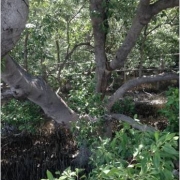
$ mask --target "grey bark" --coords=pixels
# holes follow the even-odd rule
[[[106,12],[108,7],[106,5],[105,7],[106,0],[90,0],[90,12],[93,30],[94,38],[95,50],[96,72],[96,92],[100,92],[104,94],[106,90],[107,86],[107,82],[110,77],[111,71],[123,67],[127,57],[135,45],[137,40],[140,35],[143,28],[149,23],[153,16],[154,16],[160,12],[165,9],[174,7],[179,5],[179,4],[178,0],[159,0],[152,4],[150,4],[150,0],[141,0],[138,5],[137,12],[133,20],[131,27],[127,33],[127,35],[122,45],[117,51],[114,59],[109,63],[106,57],[105,49],[106,35],[107,32],[102,29],[102,27],[107,19]]]
[[[145,125],[139,123],[133,119],[129,117],[122,114],[111,114],[111,117],[120,121],[122,121],[126,122],[132,126],[134,128],[144,132],[144,131],[148,131],[153,132],[151,131],[156,131],[156,129],[151,126]]]
[[[29,9],[28,0],[2,0],[1,3],[1,57],[2,57],[6,54],[14,47],[16,43],[19,39],[22,32],[24,30],[26,21],[27,21]]]
[[[162,81],[174,80],[178,80],[179,78],[178,74],[174,73],[171,73],[167,74],[169,73],[165,74],[155,75],[145,77],[137,78],[130,80],[121,86],[109,99],[106,105],[107,112],[108,111],[110,111],[114,103],[118,101],[121,97],[122,98],[127,91],[135,87],[144,83],[150,83]]]
[[[3,59],[5,66],[3,69],[2,76],[2,80],[9,84],[13,91],[15,97],[22,97],[22,96],[26,97],[33,102],[41,107],[48,116],[52,118],[59,123],[63,123],[68,126],[71,121],[75,121],[78,119],[78,115],[68,107],[61,97],[58,96],[46,83],[43,79],[36,77],[32,76],[29,74],[20,66],[8,55],[6,55]]]
[[[90,13],[93,30],[94,40],[95,57],[96,67],[96,92],[101,93],[105,93],[107,85],[107,81],[109,77],[110,72],[106,70],[106,67],[107,59],[105,51],[106,35],[108,30],[107,13],[107,4],[106,0],[90,0]]]
[[[121,47],[117,50],[115,58],[110,62],[110,67],[109,65],[110,70],[112,70],[123,67],[127,57],[135,45],[138,38],[143,28],[149,23],[153,16],[154,16],[163,10],[167,9],[168,8],[172,8],[180,5],[178,0],[159,0],[152,4],[150,4],[150,0],[141,0],[138,6],[136,15],[133,20],[131,27],[127,33],[127,35]]]

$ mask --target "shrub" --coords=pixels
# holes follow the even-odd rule
[[[3,124],[5,125],[7,124],[15,127],[19,130],[22,131],[24,130],[31,133],[35,133],[38,126],[39,126],[43,119],[42,114],[40,107],[29,101],[27,101],[21,102],[15,99],[11,99],[9,102],[2,106],[1,118],[2,122],[2,127],[3,129]]]
[[[63,180],[61,179],[70,180],[82,179],[91,180],[97,179],[108,180],[131,180],[129,179],[138,180],[155,180],[159,179],[170,180],[175,180],[173,173],[174,166],[173,161],[178,159],[177,142],[178,138],[175,133],[159,132],[160,131],[152,132],[141,132],[137,130],[132,129],[128,124],[124,123],[123,125],[124,127],[118,132],[112,140],[108,139],[96,139],[93,143],[97,146],[91,146],[92,155],[90,159],[90,163],[93,168],[91,172],[86,176],[84,175],[80,176],[76,168],[76,172],[69,169],[68,167],[64,172],[60,173],[60,177],[53,180]],[[48,176],[50,180],[53,178],[51,172]]]
[[[78,89],[74,90],[71,90],[69,96],[68,100],[69,102],[70,107],[74,110],[80,114],[88,114],[92,116],[96,116],[103,115],[104,113],[104,109],[101,98],[101,94],[96,94],[94,91],[94,84],[91,79],[91,82],[87,83],[88,82],[82,82],[82,84],[78,84]]]
[[[150,180],[154,179],[155,180],[159,179],[170,180],[174,179],[173,172],[174,165],[173,164],[173,160],[178,159],[178,153],[176,150],[178,137],[174,135],[176,133],[158,132],[158,131],[154,133],[150,132],[143,133],[133,129],[129,129],[129,125],[125,124],[124,128],[117,132],[115,137],[112,141],[110,140],[103,140],[97,148],[92,150],[94,155],[91,158],[91,162],[94,168],[88,177],[88,180],[98,179],[117,180],[121,179],[126,180],[130,179],[137,180]]]
[[[117,113],[125,114],[131,116],[133,116],[135,113],[135,104],[132,97],[127,97],[129,96],[125,97],[124,99],[118,101],[114,104],[112,108],[112,112]]]
[[[179,89],[177,88],[169,88],[169,89],[166,93],[167,98],[167,102],[164,108],[161,110],[160,111],[161,114],[168,118],[168,123],[167,130],[173,132],[179,132]]]

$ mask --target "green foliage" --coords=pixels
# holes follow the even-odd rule
[[[90,82],[86,81],[87,82],[79,82],[76,90],[72,89],[74,90],[70,91],[69,97],[68,99],[70,107],[77,112],[81,114],[85,113],[90,115],[95,116],[103,115],[104,113],[104,109],[101,98],[101,94],[96,94],[94,91],[94,85],[92,79]]]
[[[103,134],[105,129],[104,128],[103,123],[104,123],[102,119],[100,119],[95,122],[88,121],[88,120],[84,118],[83,120],[83,118],[79,120],[74,124],[72,124],[72,126],[71,130],[73,133],[78,146],[80,147],[80,146],[84,145],[89,147],[92,146],[97,143],[98,139],[98,138],[100,135],[99,133]]]
[[[117,113],[125,114],[130,116],[134,116],[135,112],[135,104],[132,97],[127,97],[129,96],[125,97],[124,99],[118,101],[114,104],[112,108],[112,112]]]
[[[178,8],[174,8],[167,10],[163,11],[153,18],[149,24],[147,26],[142,32],[141,36],[139,38],[135,47],[130,54],[129,57],[128,61],[126,63],[126,67],[136,68],[139,67],[139,61],[142,61],[142,66],[145,68],[154,67],[158,68],[160,67],[171,68],[171,67],[176,65],[177,67],[178,59],[177,52],[179,52],[178,45],[178,29],[179,27],[177,21],[178,23]],[[135,61],[133,60],[136,59]]]
[[[30,0],[30,10],[29,14],[28,25],[22,35],[22,37],[12,52],[13,57],[21,64],[23,64],[25,49],[27,48],[27,56],[28,72],[37,75],[47,74],[47,81],[54,89],[58,89],[62,84],[61,80],[67,79],[67,76],[72,75],[74,80],[72,85],[76,86],[80,82],[79,77],[84,76],[83,72],[95,70],[91,69],[91,64],[95,65],[93,48],[94,44],[91,21],[89,14],[89,2],[82,0],[72,0],[66,1],[58,0],[54,1],[38,0]],[[178,8],[173,8],[164,11],[152,19],[146,28],[144,28],[135,47],[128,56],[128,61],[124,63],[126,68],[138,68],[141,59],[144,68],[154,67],[158,67],[162,66],[161,59],[166,67],[170,67],[178,62],[178,56],[173,55],[178,52]],[[108,16],[108,22],[109,26],[106,44],[106,53],[109,60],[114,58],[116,51],[122,44],[132,23],[133,18],[137,9],[138,1],[112,0],[107,4],[109,5]],[[89,42],[90,45],[77,46],[79,43]],[[25,43],[24,42],[28,34],[27,47],[24,48]],[[60,71],[59,62],[62,66],[64,62],[64,66]],[[56,44],[56,43],[57,41],[59,44],[59,51]],[[73,52],[74,47],[78,47]],[[89,78],[87,74],[85,78]]]
[[[173,169],[174,168],[173,161],[178,159],[178,150],[177,152],[178,141],[177,141],[179,137],[174,133],[160,132],[161,131],[151,132],[141,132],[137,130],[132,129],[129,124],[124,123],[122,128],[115,136],[112,140],[108,139],[103,139],[99,138],[95,139],[93,143],[96,146],[91,146],[92,155],[90,158],[90,163],[93,168],[91,172],[85,177],[85,175],[79,177],[77,171],[71,171],[70,168],[66,169],[63,173],[59,173],[60,176],[59,179],[70,179],[74,180],[78,177],[80,179],[92,180],[96,179],[111,180],[117,180],[121,179],[126,180],[131,179],[136,180],[155,180],[159,179],[170,180],[174,180]],[[52,174],[48,174],[49,180],[50,180]]]
[[[80,180],[85,179],[85,175],[80,176],[79,173],[80,173],[84,170],[82,169],[77,169],[76,167],[75,171],[73,171],[69,168],[65,169],[61,174],[59,171],[55,172],[56,175],[60,175],[60,177],[58,178],[54,178],[53,174],[48,170],[47,171],[47,179],[40,179],[43,180],[74,180],[78,179]]]
[[[4,105],[2,106],[1,110],[1,118],[2,126],[6,124],[11,125],[18,128],[21,131],[25,130],[26,131],[31,133],[35,133],[37,129],[37,128],[43,120],[40,107],[29,101],[21,102],[15,99],[12,99]]]
[[[174,179],[173,174],[173,160],[178,159],[177,142],[178,137],[173,133],[162,132],[148,133],[143,133],[133,129],[131,129],[129,125],[125,124],[124,128],[117,132],[115,138],[111,141],[110,139],[102,140],[100,144],[97,148],[92,150],[94,155],[91,158],[91,162],[94,168],[87,178],[88,180],[99,179],[115,180],[124,179],[122,180],[128,179],[149,180],[153,179],[155,180],[159,179],[172,180]]]
[[[179,132],[179,89],[177,88],[168,88],[170,89],[166,92],[167,100],[167,104],[166,102],[165,107],[161,110],[160,111],[161,114],[168,118],[168,122],[169,122],[167,129],[168,131],[175,132]]]
[[[47,172],[46,171],[48,179],[50,180],[54,180],[54,178],[52,174],[48,169]]]
[[[23,64],[25,50],[24,44],[25,38],[28,34],[27,49],[27,56],[28,72],[34,75],[43,76],[46,72],[47,78],[46,80],[53,88],[58,89],[61,85],[61,79],[65,79],[69,74],[72,76],[77,77],[79,72],[81,74],[88,69],[89,71],[89,64],[93,62],[93,54],[89,52],[92,51],[92,48],[88,48],[84,45],[78,46],[77,45],[84,42],[89,42],[88,38],[90,37],[92,40],[92,35],[89,14],[87,2],[79,2],[79,4],[75,1],[64,1],[60,0],[52,1],[48,1],[44,0],[40,3],[36,1],[32,0],[30,2],[30,10],[29,14],[28,25],[24,31],[20,40],[13,50],[11,55],[21,64]],[[57,47],[57,42],[59,45],[59,50]],[[62,68],[60,67],[64,64]]]

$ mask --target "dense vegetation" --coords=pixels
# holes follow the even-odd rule
[[[84,146],[89,147],[90,157],[87,167],[68,167],[62,172],[55,170],[54,172],[47,170],[47,176],[48,180],[66,180],[85,179],[89,180],[98,179],[117,180],[121,179],[126,180],[130,179],[149,180],[172,180],[177,178],[177,168],[175,164],[178,160],[178,154],[179,148],[178,144],[179,132],[179,89],[171,87],[166,93],[167,103],[157,112],[158,116],[167,118],[167,127],[153,132],[142,132],[131,127],[128,123],[116,122],[113,133],[112,138],[106,138],[102,135],[105,110],[104,106],[109,96],[124,83],[125,79],[119,76],[120,71],[113,71],[109,83],[108,91],[103,100],[101,94],[95,93],[95,69],[96,65],[95,58],[93,33],[89,10],[89,2],[82,0],[70,0],[66,1],[60,0],[30,0],[30,6],[29,19],[21,38],[16,46],[10,53],[29,73],[44,79],[67,103],[74,111],[81,115],[87,114],[100,120],[96,122],[88,122],[82,119],[73,124],[71,131],[77,148]],[[179,57],[178,52],[178,8],[172,8],[161,12],[151,20],[149,24],[145,26],[137,41],[136,45],[128,56],[128,59],[124,65],[123,70],[131,69],[125,72],[129,79],[133,78],[133,69],[138,69],[139,74],[136,77],[142,76],[147,69],[155,69],[150,74],[157,74],[157,70],[171,72],[172,68],[178,67],[178,61]],[[3,135],[8,135],[9,131],[15,131],[16,133],[27,132],[33,134],[39,133],[39,128],[47,118],[39,107],[32,103],[26,100],[20,100],[12,98],[2,105],[2,131]],[[106,43],[106,54],[108,59],[113,59],[115,53],[118,47],[122,44],[127,32],[131,25],[139,1],[122,1],[110,0],[108,7],[108,27]],[[112,108],[111,112],[127,115],[139,121],[134,102],[132,97],[127,96],[116,102]]]

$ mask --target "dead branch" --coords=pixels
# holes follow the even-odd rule
[[[145,131],[151,131],[149,132],[153,131],[156,131],[156,129],[151,126],[141,124],[130,117],[127,116],[122,114],[111,114],[110,116],[115,119],[121,121],[127,122],[129,124],[134,128],[144,132]]]

